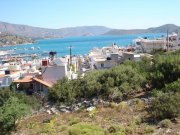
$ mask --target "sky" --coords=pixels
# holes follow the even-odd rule
[[[179,25],[180,27],[180,0],[0,0],[0,21],[18,24],[22,24],[27,25],[39,27],[50,28],[55,28],[55,29],[67,27],[84,26],[104,26],[112,28],[123,29],[145,28],[154,27],[169,23]]]

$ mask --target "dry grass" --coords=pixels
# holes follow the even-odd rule
[[[48,134],[52,135],[55,134],[68,135],[69,133],[68,131],[77,124],[77,126],[79,122],[82,127],[81,123],[85,123],[90,124],[98,126],[97,127],[93,127],[98,129],[100,128],[104,131],[104,135],[111,135],[111,133],[107,130],[114,130],[112,126],[116,125],[118,127],[123,127],[123,131],[122,128],[117,129],[117,133],[115,134],[123,134],[127,135],[132,134],[136,135],[141,134],[151,134],[154,132],[158,132],[160,133],[158,128],[154,125],[155,126],[150,126],[143,123],[142,124],[142,119],[147,116],[147,112],[144,110],[140,109],[134,109],[134,107],[130,107],[128,106],[124,107],[117,105],[119,106],[107,107],[109,108],[99,107],[98,106],[97,111],[94,117],[90,117],[89,112],[86,112],[86,110],[82,110],[81,112],[73,113],[61,113],[57,115],[55,115],[41,114],[30,117],[23,120],[17,125],[17,131],[12,133],[14,135],[15,133],[20,134],[31,135]],[[178,132],[178,127],[180,130],[180,124],[177,128],[177,123],[176,125],[177,131],[174,131],[174,133]]]

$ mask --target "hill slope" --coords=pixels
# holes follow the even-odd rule
[[[15,35],[8,33],[3,32],[1,33],[0,34],[0,46],[3,45],[13,45],[27,43],[32,43],[35,41],[30,38],[23,37]]]
[[[12,24],[4,22],[0,22],[0,32],[8,32],[10,33],[19,35],[34,38],[57,38],[73,36],[78,36],[95,35],[100,35],[105,33],[109,31],[111,29],[106,27],[100,26],[91,26],[73,27],[57,29],[49,29],[45,28],[35,27],[24,25]]]
[[[154,27],[146,29],[132,29],[128,30],[122,29],[112,29],[102,26],[89,26],[73,27],[57,29],[52,29],[36,27],[29,26],[25,25],[13,24],[4,22],[0,22],[0,32],[6,32],[23,36],[27,37],[36,38],[34,39],[41,38],[58,38],[74,36],[83,36],[102,35],[116,35],[133,34],[152,33],[165,33],[168,29],[170,33],[172,32],[176,32],[180,27],[173,24],[166,24],[158,27]]]
[[[111,30],[104,34],[105,35],[118,35],[131,34],[135,34],[150,33],[166,33],[168,29],[169,33],[176,32],[179,30],[180,30],[180,26],[177,26],[173,24],[166,24],[158,27],[154,27],[146,29],[134,29],[130,30],[116,29]]]

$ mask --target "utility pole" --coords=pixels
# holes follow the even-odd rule
[[[167,32],[167,51],[169,51],[169,40],[168,29]]]
[[[72,49],[71,51],[72,47],[71,44],[69,48],[70,50],[70,68],[72,65]]]
[[[70,44],[69,51],[70,55],[69,64],[70,78],[71,80],[72,78],[72,46]]]

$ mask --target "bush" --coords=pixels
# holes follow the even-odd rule
[[[104,135],[104,133],[103,129],[98,126],[90,124],[84,123],[79,123],[74,125],[70,127],[69,127],[68,131],[68,135]]]
[[[65,131],[69,128],[68,127],[67,125],[64,125],[60,126],[58,131],[61,132]]]
[[[3,105],[0,109],[0,131],[3,135],[4,134],[12,129],[15,125],[17,120],[21,118],[29,113],[30,113],[30,106],[27,105],[21,102],[20,101],[17,97],[10,97]]]
[[[71,126],[80,122],[80,119],[79,118],[75,118],[73,117],[69,119],[69,125]]]
[[[3,134],[7,134],[11,129],[15,128],[15,126],[18,120],[20,119],[31,112],[32,108],[33,109],[40,105],[39,104],[38,100],[35,100],[35,98],[32,98],[28,96],[21,94],[16,93],[11,91],[7,89],[3,89],[5,90],[0,90],[0,133]]]
[[[142,99],[134,98],[131,103],[132,107],[133,105],[134,110],[139,111],[143,110],[144,108],[145,110],[145,105],[144,101],[140,100]]]
[[[174,81],[177,81],[180,76],[180,67],[179,69],[180,61],[180,53],[179,53],[175,55],[171,53],[168,53],[164,55],[158,55],[154,57],[154,60],[151,72],[152,72],[150,77],[152,84],[153,88],[162,89],[166,84],[171,83]]]
[[[127,126],[125,129],[125,133],[128,135],[129,135],[133,134],[134,130],[132,127]]]
[[[154,133],[155,129],[154,127],[146,125],[143,131],[143,135],[145,135],[149,134],[150,135],[150,134]]]
[[[126,98],[128,98],[134,94],[139,92],[142,91],[146,83],[146,78],[145,71],[140,71],[140,68],[139,63],[127,62],[128,63],[111,68],[113,69],[105,70],[98,71],[100,70],[98,70],[87,73],[84,77],[85,78],[79,78],[76,80],[72,80],[68,81],[68,79],[64,78],[60,80],[50,89],[49,94],[49,99],[59,103],[63,102],[64,103],[71,104],[75,102],[77,100],[83,98],[88,98],[90,99],[95,96],[97,97],[101,97],[107,99],[107,98],[113,101],[113,100],[120,101]]]
[[[118,112],[119,111],[123,111],[127,109],[128,108],[128,104],[125,102],[123,101],[119,103],[116,108]]]
[[[165,87],[161,90],[164,92],[173,92],[174,93],[179,92],[180,94],[180,79],[178,79],[178,80],[168,84],[165,84]]]
[[[172,126],[172,122],[168,119],[163,119],[165,120],[162,120],[159,124],[160,127],[165,128],[170,128]]]
[[[162,94],[158,94],[158,96],[153,99],[150,105],[149,112],[155,120],[160,120],[168,118],[169,119],[174,118],[180,116],[180,103],[179,101],[180,97],[180,93],[173,94],[171,93],[160,93]]]
[[[125,134],[125,130],[122,126],[118,125],[114,125],[116,124],[112,125],[108,128],[108,132],[111,133],[118,133]]]

